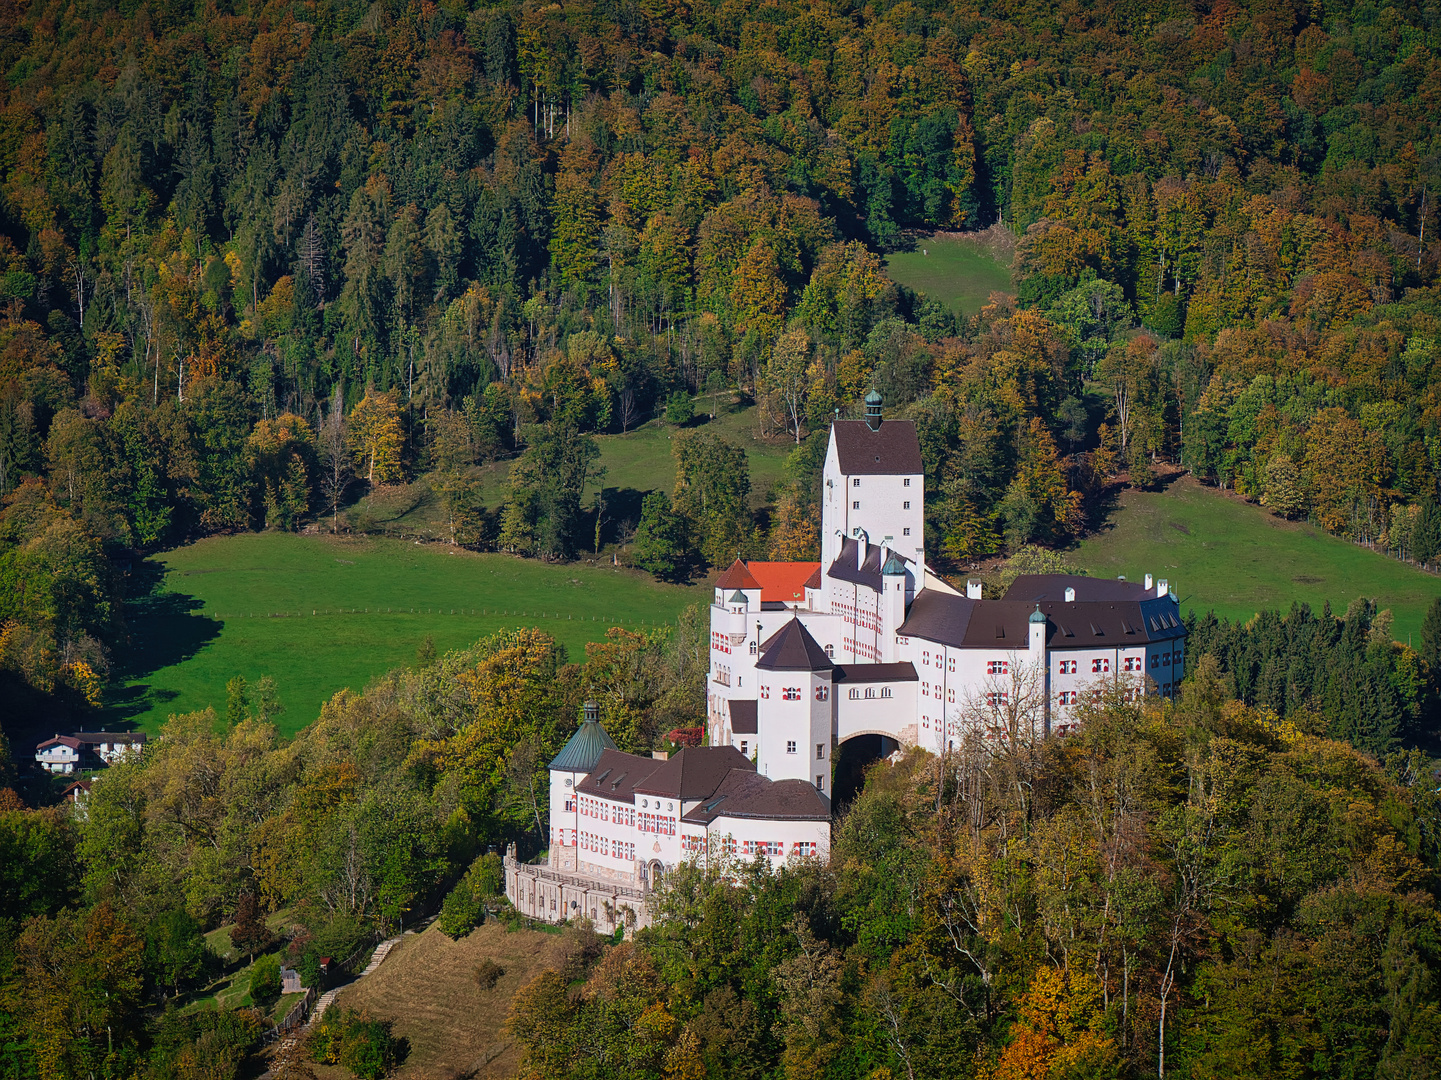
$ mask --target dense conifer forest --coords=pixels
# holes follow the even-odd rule
[[[811,557],[825,422],[879,389],[889,414],[917,420],[927,472],[927,549],[940,567],[1070,541],[1119,481],[1147,487],[1171,467],[1425,568],[1441,562],[1441,322],[1436,201],[1441,183],[1441,6],[1365,0],[903,3],[586,1],[0,2],[0,701],[85,711],[103,699],[129,571],[145,553],[213,532],[331,526],[358,493],[424,476],[442,499],[454,543],[558,561],[613,543],[657,576],[686,576],[735,556]],[[881,766],[837,826],[831,856],[781,873],[675,874],[659,925],[620,945],[594,942],[516,997],[509,1029],[532,1077],[1430,1077],[1441,1054],[1440,815],[1433,764],[1412,748],[1434,734],[1441,606],[1415,649],[1392,641],[1386,614],[1361,600],[1343,615],[1299,609],[1236,625],[1198,616],[1179,701],[1099,701],[1076,737]],[[28,808],[12,789],[29,747],[0,745],[0,1080],[234,1080],[254,1067],[276,956],[316,982],[320,956],[344,957],[436,911],[453,933],[499,909],[494,848],[545,842],[545,765],[592,696],[621,747],[644,752],[704,708],[705,630],[685,620],[654,635],[615,630],[576,664],[539,632],[503,634],[340,695],[293,741],[276,736],[263,696],[171,720],[151,754],[108,771],[86,807]],[[936,231],[988,231],[1015,246],[1014,289],[968,317],[887,278],[883,258]],[[596,439],[661,417],[675,423],[676,487],[602,530]],[[753,494],[743,447],[682,422],[725,396],[752,407],[758,436],[793,446],[782,482]],[[341,1018],[315,1047],[371,1077],[396,1059],[382,1018]],[[204,996],[257,957],[244,1004]],[[488,497],[477,468],[501,461],[506,491]]]

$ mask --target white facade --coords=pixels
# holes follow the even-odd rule
[[[878,400],[868,399],[869,420],[834,423],[823,471],[820,569],[807,584],[804,604],[775,602],[739,561],[720,577],[714,594],[707,727],[709,742],[754,753],[758,771],[772,778],[809,779],[828,794],[828,764],[842,741],[874,733],[941,753],[978,725],[991,737],[1003,737],[1008,716],[1024,705],[1044,734],[1070,731],[1082,701],[1115,686],[1125,693],[1173,693],[1182,678],[1185,633],[1175,596],[1165,581],[1138,583],[1054,576],[1018,579],[1003,600],[985,600],[974,582],[963,595],[940,579],[924,562],[924,478],[913,424],[880,420]],[[794,621],[815,647],[810,670],[769,670],[768,650],[780,649]],[[748,725],[738,731],[732,704]]]

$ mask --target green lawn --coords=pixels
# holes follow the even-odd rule
[[[1417,640],[1426,608],[1441,594],[1441,578],[1336,538],[1308,524],[1284,521],[1264,510],[1204,487],[1186,476],[1162,493],[1125,491],[1107,529],[1083,542],[1073,558],[1092,574],[1140,579],[1148,572],[1169,580],[1179,593],[1182,609],[1209,610],[1233,619],[1245,619],[1264,607],[1288,610],[1294,600],[1309,603],[1317,612],[1327,600],[1340,612],[1358,595],[1372,597],[1395,614],[1393,632],[1399,641]]]
[[[585,642],[601,638],[609,625],[655,625],[708,595],[704,588],[662,585],[636,572],[604,565],[558,565],[385,539],[344,539],[264,533],[211,538],[155,557],[145,567],[154,577],[152,594],[126,605],[132,646],[117,652],[117,677],[102,723],[135,723],[140,729],[155,732],[169,714],[212,707],[224,714],[226,681],[239,674],[252,683],[267,674],[275,679],[286,712],[276,722],[283,732],[292,733],[317,718],[321,703],[344,686],[360,690],[371,679],[396,666],[414,662],[417,646],[430,634],[438,651],[459,648],[504,627],[536,626],[554,635],[574,660],[583,660]]]
[[[993,257],[977,239],[931,237],[918,239],[913,251],[892,253],[885,262],[887,272],[892,279],[951,306],[961,314],[974,314],[986,303],[992,291],[1013,292],[1010,267]]]

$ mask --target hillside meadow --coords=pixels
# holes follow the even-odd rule
[[[118,676],[100,722],[131,724],[155,732],[168,715],[211,707],[224,714],[227,681],[239,674],[252,683],[267,674],[275,680],[285,712],[275,721],[285,735],[296,731],[317,717],[322,702],[345,686],[357,690],[394,666],[413,663],[423,639],[431,637],[438,652],[459,648],[506,627],[539,626],[566,647],[572,660],[584,660],[584,643],[601,639],[610,625],[651,626],[674,620],[684,608],[708,595],[703,588],[665,585],[627,569],[581,563],[556,564],[390,539],[336,538],[271,532],[209,538],[153,557],[139,571],[148,576],[149,593],[126,606],[130,644],[116,652]]]
[[[1105,527],[1082,541],[1072,560],[1093,575],[1141,578],[1148,572],[1170,581],[1179,594],[1182,608],[1243,620],[1264,608],[1289,609],[1293,601],[1308,603],[1318,612],[1327,601],[1339,614],[1358,596],[1367,596],[1394,613],[1393,633],[1399,641],[1418,640],[1426,608],[1441,594],[1441,578],[1328,534],[1308,523],[1289,521],[1183,476],[1162,492],[1124,490]]]

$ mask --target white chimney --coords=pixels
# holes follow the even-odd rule
[[[1075,602],[1075,588],[1067,586],[1065,590],[1065,602],[1070,603]]]
[[[982,598],[982,583],[978,581],[968,580],[966,590],[967,598],[978,600]]]
[[[868,541],[863,531],[857,539],[857,570],[859,571],[863,566],[866,558]]]
[[[1145,589],[1149,591],[1153,586],[1153,576],[1150,572],[1145,575]]]
[[[1169,592],[1168,581],[1162,578],[1157,584],[1157,596],[1158,598],[1167,596]]]

